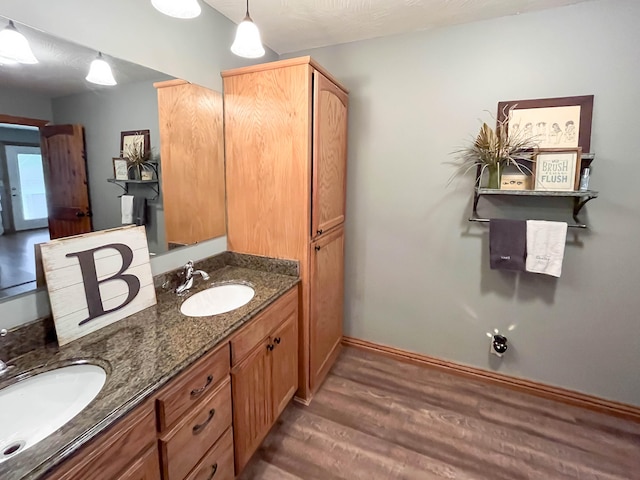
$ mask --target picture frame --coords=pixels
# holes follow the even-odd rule
[[[534,153],[533,172],[534,191],[574,191],[578,190],[580,178],[581,162],[581,147],[575,148],[539,149]]]
[[[150,130],[137,130],[133,131],[122,131],[121,133],[120,150],[122,158],[126,158],[126,153],[134,145],[142,145],[142,150],[140,153],[144,154],[150,151]]]
[[[594,95],[579,96],[499,102],[497,115],[498,125],[505,121],[508,129],[519,128],[525,136],[535,136],[540,149],[555,148],[581,148],[583,153],[590,152],[590,148]]]
[[[500,190],[531,190],[532,176],[528,174],[519,172],[517,173],[503,173],[500,180]]]
[[[129,163],[126,158],[116,157],[112,159],[114,172],[114,180],[129,180],[129,174],[128,169]]]

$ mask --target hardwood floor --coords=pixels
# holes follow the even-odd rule
[[[49,241],[49,230],[45,228],[14,233],[6,233],[0,236],[0,298],[17,294],[35,289],[36,272],[34,248],[35,244]]]
[[[244,480],[422,479],[489,479],[494,480],[541,479],[572,479],[625,480],[640,479],[640,424],[562,404],[434,370],[403,363],[375,354],[346,347],[339,359],[309,407],[290,404],[240,478]]]

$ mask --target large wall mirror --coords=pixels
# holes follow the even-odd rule
[[[17,29],[28,38],[38,64],[0,64],[0,300],[36,289],[34,245],[55,238],[112,228],[131,223],[145,224],[150,254],[160,255],[173,248],[225,235],[224,199],[223,116],[221,94],[175,79],[157,71],[104,55],[118,84],[104,87],[85,80],[97,52],[16,23]],[[117,161],[135,157],[135,147],[141,147],[146,165],[139,169],[130,161]],[[194,224],[198,230],[184,235]],[[9,22],[0,16],[0,24]]]

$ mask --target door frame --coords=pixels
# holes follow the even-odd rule
[[[17,116],[0,113],[0,123],[16,125],[24,125],[38,127],[38,129],[52,122],[50,120]],[[13,215],[10,209],[5,209],[0,215],[4,214],[3,218],[4,233],[15,231]],[[0,162],[0,173],[2,173],[2,177],[6,180],[3,193],[4,194],[3,198],[10,194],[8,187],[8,172],[5,158],[5,161]],[[2,146],[2,155],[4,155],[4,146],[15,145],[14,143],[8,143],[0,142],[0,146]],[[41,146],[38,144],[19,144],[26,146]]]

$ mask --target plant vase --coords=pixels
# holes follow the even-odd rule
[[[499,164],[495,164],[493,165],[486,165],[486,169],[488,172],[488,178],[487,189],[500,189],[500,184],[501,170]]]

